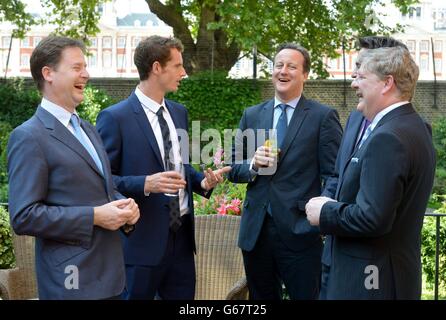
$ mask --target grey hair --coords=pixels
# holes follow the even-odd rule
[[[396,46],[398,47],[386,47],[370,50],[366,50],[360,54],[361,62],[361,69],[372,73],[378,76],[382,80],[387,76],[391,75],[394,79],[396,86],[400,92],[400,96],[402,99],[410,101],[414,94],[419,74],[419,69],[415,62],[408,51],[402,47]]]

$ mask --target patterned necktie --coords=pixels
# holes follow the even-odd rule
[[[172,147],[172,143],[170,137],[170,131],[167,123],[163,115],[163,111],[164,107],[162,105],[157,112],[158,120],[160,127],[163,141],[164,151],[164,163],[166,171],[174,170],[175,168],[173,160],[171,161],[169,154],[171,153]],[[169,226],[172,231],[175,232],[178,230],[182,223],[180,217],[179,196],[170,197],[169,206],[169,211],[170,221]]]
[[[284,104],[279,104],[278,106],[282,111],[281,115],[280,116],[276,125],[277,135],[277,144],[279,148],[281,147],[285,137],[288,124],[287,117],[286,109],[291,106]]]
[[[87,151],[90,155],[91,156],[100,172],[104,175],[103,170],[102,164],[96,151],[93,146],[88,143],[82,133],[80,125],[80,121],[77,115],[73,113],[70,119],[70,122],[74,130],[74,135]]]
[[[365,119],[363,128],[362,133],[363,131],[362,137],[359,143],[358,148],[359,150],[363,144],[369,136],[372,130],[372,129],[370,125],[371,122],[369,120]]]

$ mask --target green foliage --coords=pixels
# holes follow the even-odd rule
[[[6,160],[7,156],[7,152],[6,148],[10,133],[12,129],[23,123],[33,115],[41,99],[39,92],[35,89],[29,89],[24,87],[23,80],[16,79],[6,82],[0,83],[0,202],[7,202],[8,197],[7,174]],[[78,106],[77,110],[81,117],[94,125],[99,111],[113,104],[114,100],[106,95],[104,91],[88,86],[87,86],[84,92],[84,100],[82,104]]]
[[[99,9],[97,11],[98,1],[94,0],[41,0],[42,5],[51,13],[44,17],[44,22],[56,26],[56,28],[53,33],[83,40],[88,43],[88,36],[92,36],[96,34],[100,31],[98,24],[100,16]],[[101,2],[108,2],[109,0],[103,1]]]
[[[8,123],[4,122],[0,122],[0,202],[7,202],[8,196],[7,191],[8,193],[7,176],[7,144],[9,137],[9,135],[12,129]]]
[[[422,234],[422,241],[421,254],[423,273],[425,280],[425,285],[428,290],[432,290],[434,288],[435,274],[435,261],[436,239],[436,217],[425,217]],[[439,250],[439,294],[446,297],[446,222],[446,217],[440,218]],[[443,206],[435,212],[446,213],[446,201],[443,200]]]
[[[114,104],[115,100],[110,97],[102,90],[87,86],[84,92],[84,100],[76,109],[80,117],[94,125],[96,124],[96,118],[99,112],[105,108],[110,106]]]
[[[243,201],[246,191],[246,184],[236,184],[226,180],[215,187],[210,199],[207,199],[196,194],[194,194],[194,207],[195,215],[223,214],[236,215],[240,215]]]
[[[0,23],[4,21],[8,21],[14,24],[17,28],[14,30],[13,35],[15,37],[23,37],[30,28],[30,26],[36,23],[34,17],[30,14],[25,12],[25,4],[18,0],[0,0]]]
[[[257,82],[250,80],[240,80],[228,79],[225,72],[214,72],[213,75],[209,72],[205,72],[194,75],[182,81],[180,88],[176,93],[169,94],[168,98],[179,102],[185,105],[189,112],[189,120],[200,120],[201,131],[213,127],[221,132],[225,129],[231,129],[238,128],[239,122],[244,109],[261,101],[261,87]]]
[[[298,42],[309,49],[313,57],[313,70],[321,77],[329,76],[323,63],[323,57],[336,58],[336,51],[344,41],[348,49],[352,47],[353,40],[357,34],[364,35],[390,33],[403,30],[398,23],[395,28],[386,27],[381,21],[382,15],[374,11],[375,6],[382,7],[386,5],[382,0],[334,0],[330,1],[318,0],[238,0],[227,1],[207,0],[160,1],[156,0],[146,0],[151,11],[167,24],[173,27],[174,34],[181,39],[185,47],[185,64],[187,71],[191,74],[212,68],[229,70],[235,62],[241,50],[249,52],[255,46],[267,56],[272,56],[277,45],[283,42]],[[46,23],[56,25],[55,33],[81,39],[88,42],[88,36],[94,36],[98,31],[99,12],[98,7],[109,0],[40,0],[47,13],[39,19],[35,19],[26,11],[22,1],[0,0],[0,20],[10,21],[17,25],[17,36],[23,36],[32,25]],[[393,2],[402,12],[407,12],[410,5],[418,1],[412,0],[394,0]],[[202,58],[204,54],[210,54],[212,49],[214,59]]]
[[[37,18],[35,17],[26,10],[26,6],[22,0],[0,0],[0,22],[4,21],[8,21],[16,26],[13,36],[21,38],[25,36],[27,31],[34,25],[43,24],[49,24],[57,26],[53,33],[67,36],[83,40],[88,42],[88,36],[94,36],[99,30],[98,25],[100,14],[97,9],[98,5],[98,1],[94,0],[40,0],[40,3],[45,10],[44,14]],[[102,0],[101,2],[107,2],[110,0]]]
[[[9,124],[13,129],[31,117],[35,112],[36,108],[40,102],[41,99],[39,93],[36,89],[26,89],[22,79],[12,79],[0,84],[0,121],[9,123]]]
[[[7,211],[6,211],[4,207],[0,206],[0,269],[14,268],[15,264],[15,260],[12,243],[12,235],[10,227],[9,219],[9,215]]]
[[[446,117],[438,118],[432,125],[433,133],[433,140],[436,151],[437,157],[436,175],[433,189],[433,193],[439,194],[441,195],[446,194]]]
[[[374,6],[385,6],[382,0],[335,0],[331,1],[317,0],[235,0],[233,1],[222,1],[217,6],[217,11],[220,17],[207,25],[212,29],[223,30],[227,34],[230,41],[236,42],[241,50],[249,52],[254,45],[257,49],[268,56],[273,56],[277,45],[284,42],[297,42],[310,50],[313,58],[312,69],[319,77],[327,77],[328,74],[323,63],[324,56],[331,58],[339,56],[336,50],[342,47],[343,42],[347,49],[352,49],[356,35],[387,34],[403,30],[401,25],[396,25],[394,29],[384,25],[381,21],[382,16],[373,10]],[[403,11],[407,11],[408,6],[417,1],[409,0],[398,0],[393,3]]]

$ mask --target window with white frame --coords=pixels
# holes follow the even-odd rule
[[[8,56],[8,51],[6,50],[0,50],[0,54],[1,62],[0,60],[1,66],[1,67],[3,70],[6,69],[7,60]]]
[[[420,71],[427,72],[425,71],[429,71],[429,56],[427,55],[424,55],[420,56]]]
[[[97,68],[97,52],[95,51],[91,51],[88,57],[88,67],[91,68]]]
[[[420,52],[429,52],[429,41],[425,40],[422,40],[420,43]]]
[[[442,65],[442,59],[440,58],[435,58],[435,72],[437,73],[441,73]]]
[[[93,48],[97,48],[97,38],[90,38],[89,40],[90,42],[90,46],[88,47]]]
[[[408,40],[406,43],[406,45],[409,51],[411,52],[415,52],[415,41],[413,40]]]
[[[125,69],[126,67],[126,55],[124,54],[117,54],[117,68],[120,69]]]
[[[2,48],[7,48],[5,49],[9,48],[10,44],[11,38],[10,36],[3,36],[2,39],[2,43],[1,41]]]
[[[141,40],[141,37],[133,37],[132,40],[132,47],[137,47],[137,46]]]
[[[103,55],[103,67],[106,68],[111,68],[112,66],[112,55],[111,51],[104,51],[102,57]]]
[[[434,41],[434,52],[437,53],[441,53],[442,51],[442,42],[441,40],[438,40]]]
[[[34,38],[33,36],[33,44],[35,48],[38,44],[39,44],[42,39],[43,38],[39,36],[35,36]]]
[[[22,39],[21,42],[21,47],[24,48],[29,48],[30,46],[30,38],[28,37],[26,37]]]
[[[102,47],[105,49],[111,49],[112,47],[112,38],[108,36],[107,37],[103,37],[102,42]]]
[[[28,54],[21,54],[20,59],[20,66],[23,67],[29,67],[29,63],[30,55]]]
[[[126,37],[124,36],[119,36],[117,39],[117,48],[125,48],[126,46]]]

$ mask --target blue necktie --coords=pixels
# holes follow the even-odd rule
[[[288,124],[286,110],[286,109],[291,106],[284,104],[279,104],[278,106],[282,111],[281,115],[280,116],[276,125],[277,135],[277,144],[279,148],[282,146],[283,141],[285,137]]]
[[[80,125],[80,121],[77,115],[76,114],[72,114],[70,121],[70,122],[74,129],[74,132],[75,136],[78,140],[88,152],[94,161],[97,167],[102,174],[103,176],[103,169],[102,164],[99,158],[97,153],[94,149],[85,139],[82,133]]]

